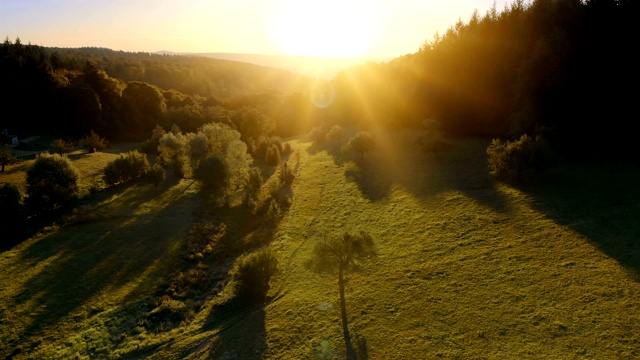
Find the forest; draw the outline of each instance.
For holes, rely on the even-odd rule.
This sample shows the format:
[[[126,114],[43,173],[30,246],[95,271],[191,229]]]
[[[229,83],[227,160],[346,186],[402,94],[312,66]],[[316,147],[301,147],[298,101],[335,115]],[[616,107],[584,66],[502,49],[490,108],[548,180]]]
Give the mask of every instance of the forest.
[[[205,57],[116,51],[104,48],[49,48],[6,38],[0,46],[0,106],[2,110],[0,144],[0,279],[6,288],[0,294],[0,354],[8,358],[106,358],[273,359],[482,358],[632,358],[640,355],[640,306],[637,186],[640,176],[635,149],[633,85],[638,79],[633,30],[640,6],[631,0],[516,0],[505,7],[459,21],[411,53],[383,63],[369,63],[345,69],[326,81],[280,69]],[[9,132],[20,139],[18,146],[10,144]]]
[[[558,150],[575,157],[607,156],[628,157],[632,133],[628,119],[632,112],[633,94],[627,87],[639,75],[633,64],[633,17],[638,7],[632,1],[574,1],[515,1],[501,11],[495,8],[483,15],[476,12],[466,23],[461,20],[444,33],[427,42],[416,52],[382,64],[372,63],[344,71],[331,80],[336,102],[320,116],[321,120],[343,125],[375,122],[389,127],[417,126],[425,119],[437,119],[448,133],[458,136],[517,138],[524,134],[548,132]],[[3,121],[4,127],[22,135],[32,129],[61,136],[78,137],[92,129],[110,139],[145,140],[156,125],[169,129],[173,123],[190,132],[204,123],[229,118],[229,112],[245,107],[255,107],[279,124],[279,132],[286,136],[310,130],[297,125],[311,111],[304,102],[312,79],[285,71],[229,61],[192,57],[119,52],[97,48],[67,49],[45,48],[6,39],[0,48],[2,61],[2,107],[20,109],[19,114]],[[595,140],[600,146],[590,146]]]

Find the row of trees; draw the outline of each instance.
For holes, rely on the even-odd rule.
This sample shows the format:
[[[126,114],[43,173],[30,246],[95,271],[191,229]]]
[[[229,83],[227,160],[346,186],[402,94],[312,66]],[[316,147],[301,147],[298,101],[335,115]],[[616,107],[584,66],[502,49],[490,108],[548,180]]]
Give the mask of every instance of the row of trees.
[[[54,49],[22,44],[18,38],[14,43],[7,39],[0,46],[0,107],[21,109],[6,117],[3,126],[22,136],[29,135],[36,131],[40,134],[48,133],[63,138],[76,138],[92,130],[111,140],[142,140],[148,137],[152,129],[158,124],[168,130],[172,124],[178,124],[184,131],[193,132],[207,122],[223,122],[233,126],[245,121],[246,113],[258,113],[269,120],[271,129],[287,136],[300,127],[299,114],[310,114],[312,106],[308,98],[300,93],[311,80],[285,71],[218,59],[117,52],[104,49]],[[232,91],[216,91],[218,84],[224,88],[233,87]],[[190,86],[189,82],[204,82],[206,86]],[[265,133],[263,128],[250,130]]]

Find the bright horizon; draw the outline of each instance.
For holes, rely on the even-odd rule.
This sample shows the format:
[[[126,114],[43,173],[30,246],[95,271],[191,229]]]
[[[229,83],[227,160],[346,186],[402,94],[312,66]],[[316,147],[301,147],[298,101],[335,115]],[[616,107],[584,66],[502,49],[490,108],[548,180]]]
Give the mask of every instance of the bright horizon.
[[[0,34],[12,41],[19,37],[21,42],[50,47],[101,47],[115,50],[148,52],[165,51],[199,53],[232,53],[334,57],[362,57],[393,58],[417,51],[424,42],[432,40],[436,32],[442,34],[459,20],[467,22],[475,9],[483,16],[494,4],[493,0],[414,1],[406,0],[326,0],[312,3],[289,0],[252,1],[248,0],[221,0],[217,1],[193,0],[176,1],[172,0],[116,0],[107,2],[91,0],[0,0]],[[509,1],[495,1],[497,10],[501,11]]]

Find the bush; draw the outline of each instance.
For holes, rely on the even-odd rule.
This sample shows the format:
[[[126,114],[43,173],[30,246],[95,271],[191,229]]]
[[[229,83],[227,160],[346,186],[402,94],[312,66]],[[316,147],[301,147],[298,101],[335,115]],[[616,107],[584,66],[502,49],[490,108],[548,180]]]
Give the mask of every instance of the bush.
[[[157,159],[160,165],[173,170],[174,174],[182,178],[186,176],[191,171],[188,165],[189,157],[186,152],[187,144],[187,138],[180,133],[174,133],[174,131],[180,131],[175,124],[171,132],[164,134],[159,140],[159,144],[157,148],[159,154]]]
[[[241,299],[254,302],[264,300],[270,287],[269,283],[271,278],[276,272],[278,268],[278,263],[277,259],[270,249],[263,249],[243,257],[238,260],[233,277],[236,283],[237,294]]]
[[[194,179],[199,180],[204,189],[216,192],[220,192],[225,189],[227,180],[227,173],[224,161],[217,156],[213,155],[206,158],[200,162],[194,173]]]
[[[1,144],[0,147],[0,165],[1,167],[0,172],[4,172],[6,164],[7,166],[16,162],[16,159],[11,148],[6,144]]]
[[[282,155],[286,156],[292,153],[292,148],[290,144],[291,143],[285,143],[283,147]]]
[[[346,138],[346,135],[343,129],[340,125],[335,125],[327,132],[326,137],[328,140],[336,142],[337,146],[341,147],[343,142]]]
[[[69,152],[73,150],[73,144],[71,141],[67,141],[62,139],[54,139],[52,143],[52,148],[54,152],[59,154],[62,155]]]
[[[149,170],[146,175],[147,179],[157,187],[158,186],[166,180],[166,171],[158,164],[154,164]]]
[[[166,331],[171,329],[190,319],[194,316],[194,312],[182,301],[172,299],[168,296],[164,295],[158,302],[158,306],[147,314],[147,320],[156,327],[156,331]]]
[[[22,226],[25,219],[24,208],[20,191],[14,184],[6,183],[0,186],[0,227],[4,240],[10,239],[19,234],[22,230]],[[0,242],[0,246],[5,245]]]
[[[287,162],[284,162],[280,168],[279,177],[280,183],[284,185],[285,186],[290,186],[295,178],[293,171],[289,166],[288,168]]]
[[[519,140],[513,141],[502,141],[498,139],[493,139],[491,145],[486,149],[489,156],[488,163],[489,168],[492,175],[503,180],[520,182],[528,180],[535,174],[548,168],[553,165],[555,161],[555,157],[547,142],[542,136],[538,136],[534,139],[525,134],[521,136]]]
[[[103,178],[106,184],[110,186],[120,183],[123,183],[131,181],[144,175],[149,171],[150,165],[147,159],[146,155],[142,154],[137,151],[133,151],[120,155],[119,158],[107,164],[103,171]]]
[[[325,142],[328,130],[330,130],[326,128],[328,127],[323,124],[323,125],[316,127],[313,128],[307,135],[308,139],[317,144],[321,144],[321,143]]]
[[[97,151],[102,150],[108,147],[108,141],[100,136],[92,130],[91,130],[90,134],[83,137],[82,142],[83,146],[88,149],[91,153],[95,153]]]
[[[158,148],[160,143],[160,139],[167,133],[159,124],[154,129],[150,138],[141,144],[140,148],[140,152],[152,155],[159,155]]]
[[[249,172],[244,184],[244,202],[247,207],[249,207],[253,212],[258,204],[260,191],[263,183],[263,180],[259,170],[253,166]]]
[[[274,144],[272,144],[267,148],[266,152],[265,161],[268,165],[273,166],[275,166],[279,164],[281,157],[281,153],[278,147]]]
[[[80,178],[77,170],[66,156],[62,156],[57,154],[40,154],[36,158],[34,163],[28,168],[26,173],[27,181],[27,202],[30,208],[35,211],[48,211],[68,204],[77,198],[79,189],[78,184]]]

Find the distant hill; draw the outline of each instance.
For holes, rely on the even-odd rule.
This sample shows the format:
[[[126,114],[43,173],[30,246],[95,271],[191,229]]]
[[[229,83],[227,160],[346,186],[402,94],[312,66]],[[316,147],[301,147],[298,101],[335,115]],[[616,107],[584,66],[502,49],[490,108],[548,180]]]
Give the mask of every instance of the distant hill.
[[[166,55],[184,55],[199,56],[236,61],[271,67],[282,68],[297,73],[313,77],[324,78],[331,78],[344,69],[353,66],[369,62],[385,62],[391,60],[391,58],[374,58],[370,57],[352,58],[339,58],[319,57],[303,56],[281,55],[248,54],[232,53],[178,53],[165,50],[162,50],[155,53]]]

